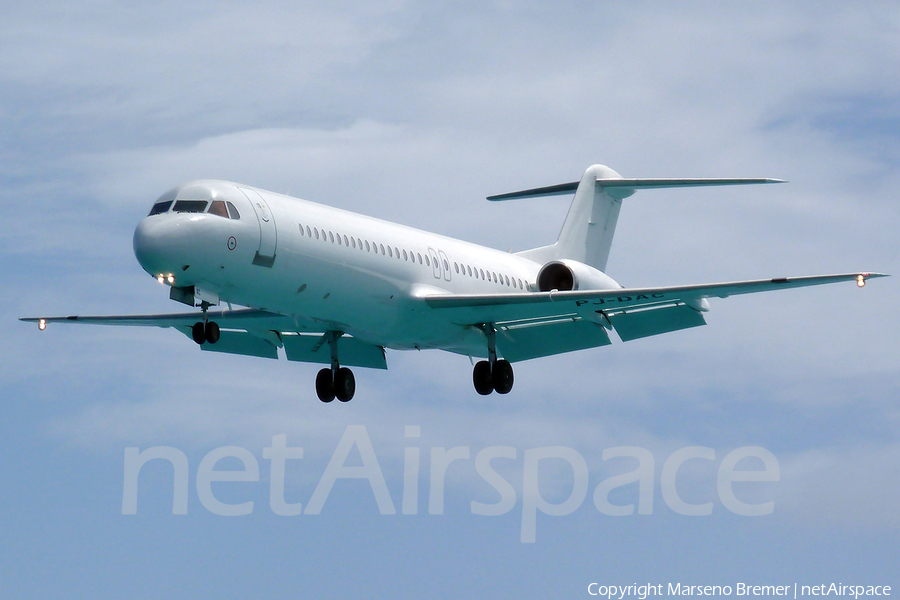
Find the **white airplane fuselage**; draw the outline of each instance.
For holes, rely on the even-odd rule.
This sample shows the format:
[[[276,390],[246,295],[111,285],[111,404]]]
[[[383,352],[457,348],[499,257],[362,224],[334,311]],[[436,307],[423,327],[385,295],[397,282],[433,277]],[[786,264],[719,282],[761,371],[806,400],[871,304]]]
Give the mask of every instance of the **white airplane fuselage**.
[[[475,326],[440,317],[420,299],[431,294],[526,294],[537,290],[535,282],[542,265],[524,257],[319,204],[224,181],[210,180],[185,183],[162,197],[158,203],[171,199],[174,203],[166,211],[144,218],[134,232],[134,252],[144,271],[178,288],[195,287],[199,298],[207,297],[226,303],[252,307],[293,317],[301,330],[305,323],[310,331],[336,330],[373,344],[395,349],[437,348],[474,356],[488,355],[484,333]],[[239,214],[238,220],[210,212],[176,212],[179,200],[229,201]],[[621,286],[603,274],[599,289],[616,289]]]

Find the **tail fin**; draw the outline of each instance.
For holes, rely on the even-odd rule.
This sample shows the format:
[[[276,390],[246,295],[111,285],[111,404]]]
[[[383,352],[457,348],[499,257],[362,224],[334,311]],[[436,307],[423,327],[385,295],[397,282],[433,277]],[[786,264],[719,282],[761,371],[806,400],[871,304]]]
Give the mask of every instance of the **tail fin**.
[[[492,196],[487,200],[495,201],[543,196],[568,194],[574,191],[575,195],[556,243],[552,245],[519,252],[519,255],[543,264],[553,260],[572,259],[591,266],[601,271],[605,271],[622,201],[639,189],[733,185],[769,183],[779,183],[783,180],[771,179],[626,179],[605,165],[593,165],[586,170],[580,182],[574,182]]]

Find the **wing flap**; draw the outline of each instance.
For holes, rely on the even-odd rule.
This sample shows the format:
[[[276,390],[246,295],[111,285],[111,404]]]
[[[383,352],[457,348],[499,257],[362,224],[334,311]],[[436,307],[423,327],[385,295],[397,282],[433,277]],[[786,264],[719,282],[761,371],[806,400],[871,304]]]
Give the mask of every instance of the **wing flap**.
[[[623,342],[704,325],[706,321],[702,314],[696,310],[686,305],[676,305],[657,308],[616,313],[608,316],[612,325]]]
[[[367,343],[349,336],[341,336],[338,341],[338,349],[341,365],[381,369],[387,369],[385,354],[383,347]],[[316,363],[331,365],[330,347],[324,343],[321,335],[296,334],[298,335],[283,335],[282,340],[288,361]]]
[[[201,350],[206,351],[241,355],[272,359],[278,359],[277,347],[267,340],[246,332],[232,331],[221,331],[219,340],[214,344],[206,343],[200,346]],[[187,337],[191,338],[191,329],[179,328]]]
[[[534,323],[501,327],[497,333],[496,342],[501,355],[510,362],[515,362],[611,344],[609,336],[602,326],[584,319],[569,319],[564,321],[552,323]]]

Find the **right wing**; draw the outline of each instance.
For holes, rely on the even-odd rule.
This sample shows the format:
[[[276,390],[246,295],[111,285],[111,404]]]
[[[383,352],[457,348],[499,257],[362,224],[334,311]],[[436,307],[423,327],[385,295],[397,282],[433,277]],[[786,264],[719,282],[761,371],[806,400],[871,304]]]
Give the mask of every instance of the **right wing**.
[[[330,349],[324,338],[329,328],[318,322],[300,319],[256,309],[207,311],[208,319],[216,322],[220,328],[220,339],[215,344],[207,343],[200,345],[201,350],[278,359],[278,348],[283,347],[288,360],[324,364],[331,364]],[[36,322],[42,330],[50,323],[76,323],[121,326],[147,326],[167,328],[174,328],[190,338],[192,325],[203,319],[200,314],[194,312],[148,315],[80,316],[56,317],[26,317],[19,320],[29,322]],[[341,336],[338,343],[342,365],[387,369],[384,347],[364,342],[350,336]]]

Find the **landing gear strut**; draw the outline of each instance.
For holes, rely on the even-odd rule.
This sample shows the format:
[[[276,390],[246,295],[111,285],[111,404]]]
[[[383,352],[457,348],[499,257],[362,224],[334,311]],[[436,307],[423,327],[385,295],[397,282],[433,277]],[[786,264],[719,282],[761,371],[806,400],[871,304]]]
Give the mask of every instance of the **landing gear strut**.
[[[207,342],[214,344],[218,342],[220,338],[220,330],[218,325],[214,322],[208,320],[207,311],[210,305],[205,301],[201,303],[201,307],[203,314],[203,321],[195,323],[192,327],[192,338],[199,346]]]
[[[338,359],[337,346],[338,339],[342,336],[342,332],[331,331],[325,334],[331,351],[331,367],[320,370],[316,378],[316,390],[318,398],[325,403],[331,402],[335,397],[342,402],[349,402],[354,396],[356,387],[355,378],[351,370],[345,367],[340,367]]]
[[[489,361],[478,361],[473,370],[473,381],[476,392],[481,395],[489,395],[493,390],[502,395],[511,392],[514,381],[514,376],[511,364],[505,359],[498,360],[496,352],[495,330],[492,324],[488,323],[483,327],[488,340]]]

